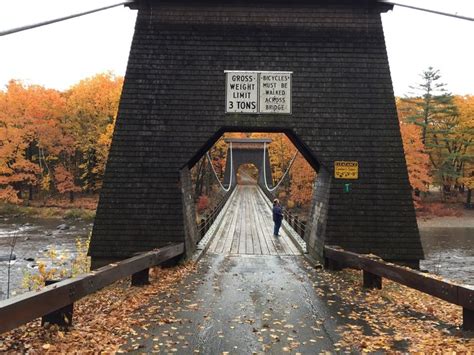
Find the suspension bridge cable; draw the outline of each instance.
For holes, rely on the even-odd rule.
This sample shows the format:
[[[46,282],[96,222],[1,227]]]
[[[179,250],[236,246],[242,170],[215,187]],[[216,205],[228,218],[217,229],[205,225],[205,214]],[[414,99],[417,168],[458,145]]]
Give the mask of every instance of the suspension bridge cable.
[[[464,20],[473,21],[474,21],[473,17],[462,16],[457,14],[448,13],[429,9],[425,8],[416,7],[414,6],[397,3],[395,2],[382,0],[380,2],[384,3],[401,7],[403,7],[416,10],[435,14],[445,16],[451,17]]]
[[[266,159],[266,142],[264,142],[263,162],[264,180],[265,188],[270,192],[272,192],[276,190],[283,181],[286,176],[291,168],[297,156],[298,152],[298,149],[295,153],[288,167],[279,182],[273,188],[269,188],[267,183],[266,172],[266,163],[265,165]]]
[[[220,186],[224,192],[229,192],[232,186],[233,180],[233,157],[232,142],[230,142],[230,179],[228,187],[226,189],[224,186],[221,182],[215,170],[210,156],[209,151],[208,151],[206,155],[209,162],[211,166],[213,172]]]
[[[0,31],[0,36],[3,36],[23,31],[40,27],[71,19],[102,11],[124,5],[132,3],[134,1],[126,1],[91,10],[62,17],[38,23],[15,28],[8,30]]]
[[[2,31],[0,31],[0,36],[3,36],[23,31],[40,27],[71,19],[102,11],[116,7],[132,3],[134,2],[134,0],[130,0],[108,6],[95,9],[83,12],[38,23]],[[474,17],[463,16],[455,14],[449,13],[423,8],[398,3],[384,0],[379,0],[379,2],[388,4],[407,8],[430,13],[446,16],[469,21],[474,21]]]

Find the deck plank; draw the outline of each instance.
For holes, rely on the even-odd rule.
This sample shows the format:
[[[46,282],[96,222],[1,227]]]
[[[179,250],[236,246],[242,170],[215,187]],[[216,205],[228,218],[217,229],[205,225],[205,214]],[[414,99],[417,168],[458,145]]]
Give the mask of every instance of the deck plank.
[[[273,235],[273,229],[272,212],[264,198],[258,190],[258,186],[245,185],[243,186],[236,186],[237,190],[232,199],[224,217],[223,221],[210,245],[208,252],[228,255],[226,254],[267,255],[300,255],[299,251],[283,229],[280,230],[281,237],[275,238]]]

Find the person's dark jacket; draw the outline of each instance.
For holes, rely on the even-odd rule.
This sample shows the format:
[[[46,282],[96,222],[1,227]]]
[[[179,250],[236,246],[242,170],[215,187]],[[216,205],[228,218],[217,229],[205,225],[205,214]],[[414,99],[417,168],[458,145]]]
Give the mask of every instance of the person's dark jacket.
[[[277,205],[276,204],[273,208],[273,221],[276,222],[281,222],[283,218],[283,212],[281,206]]]

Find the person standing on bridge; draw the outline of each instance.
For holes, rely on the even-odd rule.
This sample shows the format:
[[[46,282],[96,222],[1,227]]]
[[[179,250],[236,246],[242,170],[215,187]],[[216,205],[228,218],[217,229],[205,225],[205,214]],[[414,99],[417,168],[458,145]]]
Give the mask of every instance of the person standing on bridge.
[[[273,211],[274,231],[274,236],[277,237],[279,236],[279,229],[280,229],[283,217],[283,213],[282,208],[278,199],[274,199],[273,204]]]

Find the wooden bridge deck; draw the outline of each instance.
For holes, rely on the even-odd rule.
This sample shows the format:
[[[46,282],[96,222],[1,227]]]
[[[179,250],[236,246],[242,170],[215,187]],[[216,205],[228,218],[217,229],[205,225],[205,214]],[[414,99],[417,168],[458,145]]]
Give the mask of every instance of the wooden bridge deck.
[[[211,243],[208,250],[209,253],[223,254],[227,255],[232,254],[261,255],[297,255],[301,254],[287,234],[281,227],[280,232],[280,236],[276,238],[273,235],[273,229],[272,212],[257,186],[251,185],[239,185],[236,192],[233,196],[223,221],[219,227],[214,238]]]

